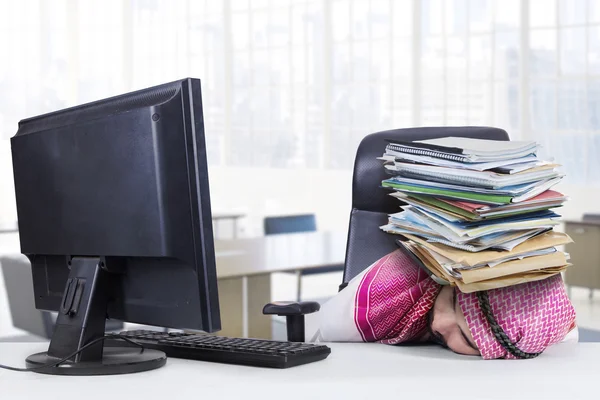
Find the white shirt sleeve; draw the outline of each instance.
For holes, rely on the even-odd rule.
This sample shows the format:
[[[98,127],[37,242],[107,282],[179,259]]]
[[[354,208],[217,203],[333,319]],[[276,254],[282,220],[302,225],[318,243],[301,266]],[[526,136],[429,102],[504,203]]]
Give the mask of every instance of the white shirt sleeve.
[[[367,269],[350,281],[347,287],[346,287],[321,306],[321,310],[317,313],[318,325],[318,330],[310,341],[317,342],[363,342],[362,337],[356,326],[354,319],[356,293],[364,275],[368,272],[369,268]]]

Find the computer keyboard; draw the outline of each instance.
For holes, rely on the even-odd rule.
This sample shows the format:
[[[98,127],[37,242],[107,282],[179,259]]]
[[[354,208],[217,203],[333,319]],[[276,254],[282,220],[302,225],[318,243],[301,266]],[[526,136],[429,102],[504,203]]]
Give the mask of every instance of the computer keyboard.
[[[205,334],[195,334],[179,332],[170,333],[142,330],[120,332],[120,335],[142,345],[147,348],[163,351],[169,357],[223,363],[262,367],[281,368],[287,368],[326,359],[331,351],[329,347],[323,345],[255,339],[222,337]],[[107,339],[105,346],[133,346],[125,341],[114,339]]]

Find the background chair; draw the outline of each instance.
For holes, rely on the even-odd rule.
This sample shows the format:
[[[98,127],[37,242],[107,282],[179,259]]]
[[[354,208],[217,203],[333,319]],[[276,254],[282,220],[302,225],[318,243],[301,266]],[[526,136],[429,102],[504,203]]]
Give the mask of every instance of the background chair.
[[[314,214],[302,214],[300,215],[274,216],[264,218],[264,229],[265,235],[281,234],[307,232],[313,232],[317,231],[316,218]],[[344,271],[344,264],[317,268],[312,268],[309,270],[300,270],[296,271],[297,281],[297,301],[301,301],[302,285],[302,277],[305,276],[326,273]]]
[[[352,200],[343,279],[339,289],[343,290],[349,281],[378,259],[398,248],[395,237],[380,230],[379,227],[387,223],[388,215],[399,211],[400,201],[388,195],[389,191],[381,188],[381,181],[387,178],[381,160],[376,159],[383,154],[387,143],[386,139],[393,139],[405,141],[425,140],[450,136],[476,138],[507,141],[509,137],[506,131],[497,128],[485,127],[424,127],[390,130],[367,135],[361,142],[357,151],[353,174]],[[288,328],[288,341],[304,341],[304,315],[319,310],[319,305],[314,302],[279,302],[266,305],[263,310],[264,314],[274,314],[286,316]]]
[[[316,218],[314,214],[305,214],[301,215],[275,216],[264,218],[264,229],[265,235],[305,232],[313,232],[317,230],[316,222]]]
[[[50,312],[37,310],[35,306],[31,266],[26,257],[22,256],[0,257],[0,267],[2,270],[13,326],[17,328],[25,331],[35,337],[11,338],[11,341],[19,340],[24,341],[34,341],[37,339],[45,339],[50,340],[54,330],[55,319],[55,314]],[[106,331],[118,331],[123,329],[123,324],[121,321],[107,320],[106,325]]]
[[[600,222],[600,214],[594,213],[584,213],[582,217],[583,222],[584,221],[587,221]]]

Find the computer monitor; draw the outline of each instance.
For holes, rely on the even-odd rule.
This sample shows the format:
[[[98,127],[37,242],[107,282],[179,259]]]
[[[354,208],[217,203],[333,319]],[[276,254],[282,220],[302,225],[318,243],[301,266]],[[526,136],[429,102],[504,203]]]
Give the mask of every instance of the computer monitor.
[[[55,368],[43,367],[38,372],[61,374],[108,374],[132,372],[157,368],[165,363],[164,353],[103,346],[106,318],[149,325],[214,332],[220,329],[220,322],[200,80],[186,79],[20,121],[18,131],[11,141],[21,251],[31,262],[36,308],[59,312],[48,352],[30,356],[27,360],[28,367],[44,366],[79,351],[69,362]]]

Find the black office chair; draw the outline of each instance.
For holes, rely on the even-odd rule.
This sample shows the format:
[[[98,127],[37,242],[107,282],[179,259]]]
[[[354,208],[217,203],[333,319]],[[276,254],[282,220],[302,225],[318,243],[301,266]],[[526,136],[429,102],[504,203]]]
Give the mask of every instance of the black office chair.
[[[381,188],[381,181],[387,178],[381,160],[377,160],[383,153],[387,143],[386,138],[406,141],[423,140],[451,136],[477,138],[505,141],[510,139],[507,132],[501,129],[488,127],[422,127],[391,130],[375,133],[367,136],[361,141],[356,154],[353,177],[352,201],[343,280],[339,289],[343,290],[349,281],[378,259],[398,248],[395,237],[380,230],[379,227],[387,223],[389,214],[398,212],[400,203],[397,199],[389,196],[389,191]],[[265,305],[262,313],[286,316],[287,324],[288,341],[305,341],[304,315],[318,311],[321,306],[315,302],[276,302]]]
[[[264,231],[265,235],[284,234],[290,233],[313,232],[317,231],[316,218],[314,214],[301,214],[297,215],[273,216],[264,218]],[[297,278],[297,301],[301,301],[302,283],[302,277],[310,275],[342,271],[344,270],[344,264],[339,265],[327,266],[317,268],[313,268],[306,270],[300,270],[296,272]]]

